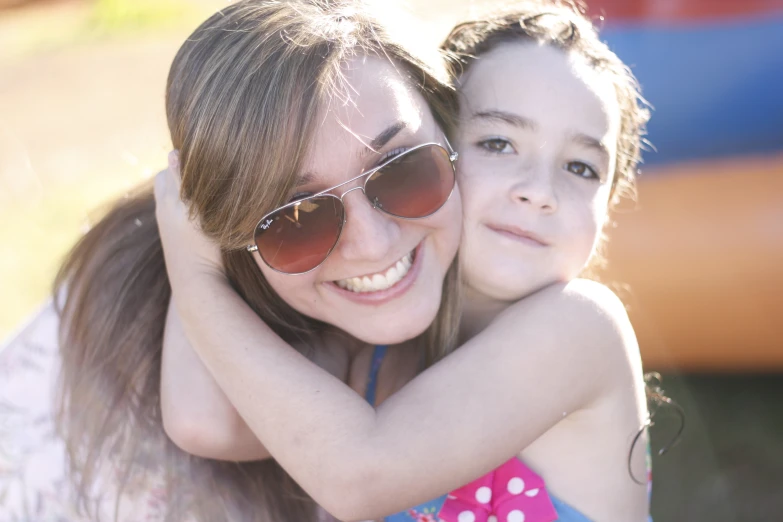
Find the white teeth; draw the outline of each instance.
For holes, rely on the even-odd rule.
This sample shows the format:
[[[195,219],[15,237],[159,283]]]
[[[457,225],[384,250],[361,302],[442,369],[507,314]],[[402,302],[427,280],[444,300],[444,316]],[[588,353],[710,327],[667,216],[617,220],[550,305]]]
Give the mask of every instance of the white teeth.
[[[395,265],[391,267],[384,273],[374,274],[370,276],[356,277],[335,281],[339,287],[357,293],[364,293],[385,290],[393,286],[401,280],[408,272],[412,264],[413,253],[411,252],[398,261]]]
[[[397,267],[397,263],[394,266],[389,269],[385,275],[386,280],[397,280],[401,279],[400,272]]]

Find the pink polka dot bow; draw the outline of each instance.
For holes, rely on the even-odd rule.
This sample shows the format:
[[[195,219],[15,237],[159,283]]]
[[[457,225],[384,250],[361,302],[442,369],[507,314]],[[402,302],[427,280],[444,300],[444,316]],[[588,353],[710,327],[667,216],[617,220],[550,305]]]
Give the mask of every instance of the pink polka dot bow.
[[[512,458],[497,469],[459,489],[452,491],[448,496],[439,513],[439,518],[445,522],[549,522],[557,520],[558,516],[546,491],[544,481],[517,458]]]

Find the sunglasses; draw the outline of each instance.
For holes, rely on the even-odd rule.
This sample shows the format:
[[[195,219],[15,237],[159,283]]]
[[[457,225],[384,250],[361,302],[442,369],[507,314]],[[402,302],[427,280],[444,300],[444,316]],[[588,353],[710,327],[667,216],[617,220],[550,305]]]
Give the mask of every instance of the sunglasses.
[[[353,190],[361,189],[374,208],[396,218],[418,219],[430,216],[439,210],[448,200],[454,189],[456,177],[454,163],[458,157],[446,139],[446,148],[436,143],[425,143],[405,151],[376,167],[336,186],[284,205],[263,216],[255,227],[254,244],[247,247],[247,251],[257,251],[265,263],[274,270],[285,274],[294,275],[306,273],[316,268],[326,260],[337,244],[346,221],[346,213],[343,198]],[[363,185],[351,188],[337,196],[329,192],[364,178]]]

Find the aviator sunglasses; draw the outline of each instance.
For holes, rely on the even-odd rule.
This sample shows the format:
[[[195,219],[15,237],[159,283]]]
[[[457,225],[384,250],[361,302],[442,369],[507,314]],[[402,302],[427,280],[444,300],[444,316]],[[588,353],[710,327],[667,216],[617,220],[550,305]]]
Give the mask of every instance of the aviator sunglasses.
[[[326,260],[339,241],[346,219],[346,211],[342,199],[351,192],[360,188],[374,208],[396,218],[417,219],[431,216],[447,202],[454,189],[456,177],[454,163],[459,156],[445,139],[446,148],[438,143],[425,143],[404,151],[378,166],[338,185],[284,205],[263,216],[255,227],[254,244],[247,247],[247,251],[257,251],[265,263],[274,270],[289,275],[303,274],[316,268]],[[363,178],[363,185],[350,188],[338,196],[329,192]]]

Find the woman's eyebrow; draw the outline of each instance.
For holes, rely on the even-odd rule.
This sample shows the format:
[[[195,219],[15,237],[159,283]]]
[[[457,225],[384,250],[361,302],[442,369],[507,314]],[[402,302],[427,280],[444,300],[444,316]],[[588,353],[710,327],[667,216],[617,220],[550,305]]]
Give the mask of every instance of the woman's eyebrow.
[[[408,122],[402,120],[398,120],[389,126],[382,131],[367,145],[365,145],[365,149],[361,152],[363,156],[370,152],[377,152],[403,130],[408,127]]]
[[[471,117],[471,120],[477,119],[482,120],[500,121],[526,130],[537,130],[538,126],[533,120],[510,112],[498,110],[487,110],[474,113]]]
[[[312,173],[306,172],[296,177],[295,189],[302,186],[307,185],[315,181],[317,177]]]
[[[408,123],[404,121],[400,120],[391,124],[378,134],[369,144],[365,144],[359,153],[362,157],[372,152],[376,152],[384,146],[403,130],[408,128]],[[303,186],[313,182],[317,179],[316,175],[310,172],[306,172],[297,177],[296,183],[296,187]]]

